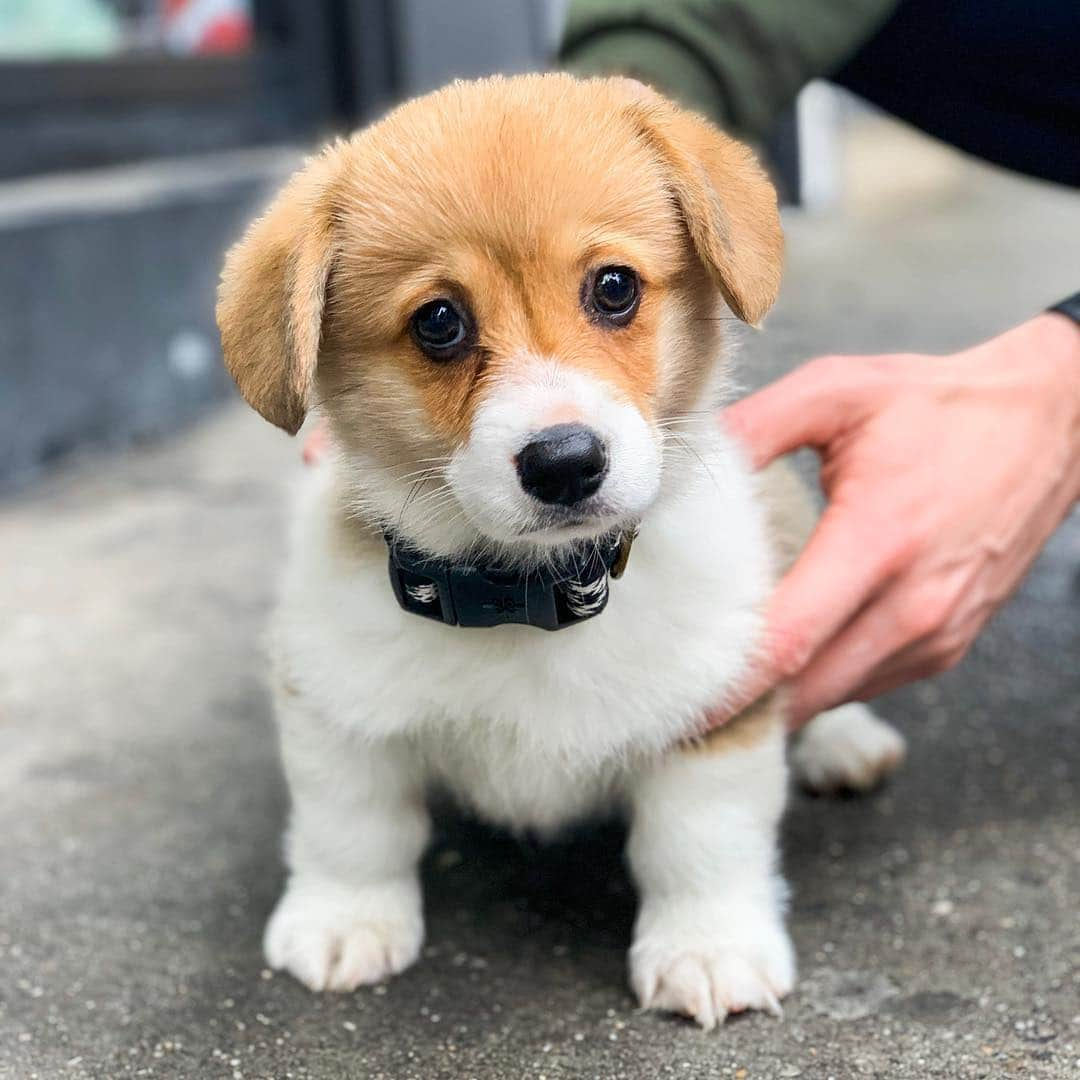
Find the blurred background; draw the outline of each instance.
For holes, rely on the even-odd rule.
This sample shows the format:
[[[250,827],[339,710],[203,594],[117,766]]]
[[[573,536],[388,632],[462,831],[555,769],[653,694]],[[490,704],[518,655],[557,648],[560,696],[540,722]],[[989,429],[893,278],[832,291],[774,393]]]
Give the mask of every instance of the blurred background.
[[[439,86],[454,77],[543,68],[555,59],[567,13],[567,0],[112,0],[0,0],[0,492],[22,486],[73,451],[96,446],[124,446],[177,429],[231,393],[219,359],[211,308],[221,253],[269,193],[324,139],[375,118],[395,101]],[[864,193],[894,208],[969,185],[959,157],[866,109],[852,94],[815,80],[794,97],[791,43],[780,42],[770,58],[776,78],[754,92],[774,110],[748,134],[757,142],[787,205],[849,221]],[[870,37],[888,0],[860,0],[863,11],[844,34]],[[581,0],[575,34],[590,65],[591,13],[605,5]],[[736,43],[750,53],[756,44],[748,31]],[[823,61],[810,54],[797,62],[811,68]],[[1017,187],[1034,203],[1038,186]],[[773,108],[789,89],[792,105]],[[1013,205],[1006,218],[1016,221],[1023,210]]]
[[[760,1016],[737,1021],[711,1041],[685,1026],[635,1012],[622,975],[634,898],[610,841],[547,851],[444,823],[425,868],[430,944],[423,963],[381,991],[317,998],[263,969],[258,937],[281,882],[279,839],[285,809],[259,640],[272,600],[300,447],[241,405],[221,365],[212,305],[223,252],[267,197],[321,141],[455,76],[546,67],[556,54],[568,5],[542,0],[0,0],[0,1077],[609,1077],[1069,1077],[1080,1074],[1080,738],[1080,519],[1066,521],[1020,593],[955,673],[890,695],[880,709],[909,734],[911,763],[887,790],[863,802],[796,799],[786,830],[786,867],[795,891],[793,927],[805,979],[779,1026]],[[813,81],[757,140],[785,198],[788,267],[780,301],[763,334],[744,335],[738,378],[752,389],[817,353],[956,350],[1013,325],[1080,287],[1080,194],[1066,185],[1030,179],[969,157],[874,109],[831,82]],[[1073,59],[1071,91],[1080,100],[1074,38],[1050,35]]]

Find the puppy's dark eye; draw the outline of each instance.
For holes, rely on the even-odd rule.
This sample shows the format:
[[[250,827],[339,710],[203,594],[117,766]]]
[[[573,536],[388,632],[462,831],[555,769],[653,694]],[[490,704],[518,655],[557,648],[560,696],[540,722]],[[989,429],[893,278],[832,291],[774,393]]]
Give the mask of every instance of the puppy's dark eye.
[[[636,313],[640,297],[640,284],[638,276],[632,268],[625,266],[605,266],[596,271],[592,281],[589,303],[594,313],[610,323],[621,326],[630,322]]]
[[[468,327],[465,316],[451,300],[441,298],[426,303],[415,312],[411,321],[412,332],[421,349],[431,358],[441,360],[454,358],[464,351],[468,335]]]

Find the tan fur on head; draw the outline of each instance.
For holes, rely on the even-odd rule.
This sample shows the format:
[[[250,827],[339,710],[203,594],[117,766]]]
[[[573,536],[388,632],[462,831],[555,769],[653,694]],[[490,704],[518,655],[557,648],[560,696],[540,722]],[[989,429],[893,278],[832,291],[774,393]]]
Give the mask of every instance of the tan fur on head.
[[[523,355],[551,355],[607,382],[648,417],[675,403],[661,401],[659,338],[666,310],[678,309],[702,327],[699,355],[715,356],[715,334],[707,328],[710,280],[738,317],[756,324],[776,298],[783,246],[773,190],[747,150],[648,89],[623,79],[579,81],[565,74],[458,83],[410,103],[309,163],[230,252],[223,272],[218,311],[226,364],[247,401],[270,421],[295,434],[317,389],[344,444],[381,419],[384,430],[370,436],[392,441],[403,428],[433,440],[432,453],[466,438],[471,415],[487,389]],[[474,354],[456,364],[434,364],[420,353],[408,332],[408,317],[424,301],[446,294],[458,296],[474,311],[480,332]],[[581,276],[600,261],[633,265],[644,282],[644,298],[634,323],[619,334],[601,333],[582,315]]]

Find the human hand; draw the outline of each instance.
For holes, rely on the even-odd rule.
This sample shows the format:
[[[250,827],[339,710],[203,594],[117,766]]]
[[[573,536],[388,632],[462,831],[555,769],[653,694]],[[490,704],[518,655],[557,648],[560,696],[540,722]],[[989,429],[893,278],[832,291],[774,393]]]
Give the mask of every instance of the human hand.
[[[709,716],[710,725],[721,723],[777,684],[787,684],[792,726],[799,726],[824,709],[852,699],[866,699],[956,665],[984,625],[1017,586],[1049,537],[1080,496],[1080,327],[1063,315],[1047,312],[973,349],[945,357],[903,355],[820,358],[726,410],[722,420],[748,449],[756,469],[801,446],[813,447],[822,458],[821,481],[829,503],[805,551],[774,591],[767,610],[764,655],[731,708]]]

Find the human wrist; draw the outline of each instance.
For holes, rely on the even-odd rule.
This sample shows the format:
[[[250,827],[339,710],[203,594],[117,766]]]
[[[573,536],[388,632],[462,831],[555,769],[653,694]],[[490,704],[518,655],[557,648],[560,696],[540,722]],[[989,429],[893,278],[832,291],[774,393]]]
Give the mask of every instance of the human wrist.
[[[1048,308],[1048,312],[1058,313],[1073,321],[1080,328],[1080,291],[1078,291],[1062,299]]]
[[[1071,358],[1075,364],[1080,365],[1080,323],[1064,312],[1053,309],[1049,309],[1035,318],[1049,330],[1060,344],[1061,355],[1066,359]]]
[[[1071,473],[1073,502],[1080,501],[1080,324],[1069,314],[1051,309],[1032,319],[1032,324],[1037,327],[1039,344],[1045,355],[1054,359],[1054,369],[1057,375],[1054,391],[1061,395],[1063,401],[1071,403],[1071,424],[1070,431],[1072,451]]]

